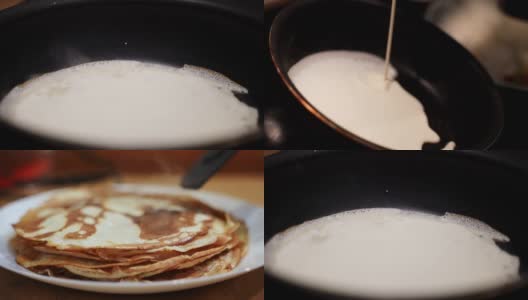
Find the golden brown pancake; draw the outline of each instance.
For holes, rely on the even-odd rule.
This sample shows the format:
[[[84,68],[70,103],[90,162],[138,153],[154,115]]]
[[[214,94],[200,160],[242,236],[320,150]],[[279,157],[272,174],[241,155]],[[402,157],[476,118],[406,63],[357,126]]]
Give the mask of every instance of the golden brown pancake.
[[[14,227],[17,234],[12,243],[17,255],[17,262],[26,268],[44,275],[102,280],[141,280],[148,277],[167,279],[168,273],[173,274],[176,278],[204,276],[229,271],[237,265],[245,253],[247,246],[247,229],[244,224],[226,213],[211,207],[189,196],[179,196],[117,192],[108,187],[104,188],[87,188],[65,189],[54,193],[47,202],[36,208],[28,211]]]

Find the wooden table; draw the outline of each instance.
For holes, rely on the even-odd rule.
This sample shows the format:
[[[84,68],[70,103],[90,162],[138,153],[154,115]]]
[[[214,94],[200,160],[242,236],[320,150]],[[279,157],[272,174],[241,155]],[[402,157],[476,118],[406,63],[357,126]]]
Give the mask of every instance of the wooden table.
[[[0,298],[4,300],[18,299],[29,300],[82,300],[87,299],[108,300],[133,299],[172,300],[176,299],[195,300],[233,300],[264,299],[264,276],[263,267],[240,277],[209,286],[183,291],[149,295],[123,295],[99,294],[68,289],[43,283],[23,277],[0,268]],[[204,190],[219,192],[237,197],[259,206],[264,206],[264,179],[262,174],[250,173],[224,173],[215,177],[204,186]],[[154,175],[124,175],[123,180],[127,183],[140,183],[167,185],[175,185],[179,183],[180,177],[174,176],[152,174]],[[5,195],[0,197],[0,206],[13,200],[16,196]]]

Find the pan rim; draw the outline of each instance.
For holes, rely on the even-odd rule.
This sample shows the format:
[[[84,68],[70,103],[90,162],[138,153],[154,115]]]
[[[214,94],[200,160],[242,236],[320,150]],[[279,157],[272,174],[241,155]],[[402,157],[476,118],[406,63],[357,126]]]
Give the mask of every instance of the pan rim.
[[[492,155],[492,152],[489,153],[477,150],[466,150],[462,151],[403,151],[411,153],[418,159],[431,156],[440,159],[445,159],[442,157],[447,157],[451,159],[460,159],[468,162],[472,162],[481,164],[485,164],[492,167],[499,167],[508,169],[521,175],[528,176],[528,169],[522,167],[516,164],[515,162]],[[335,154],[346,154],[350,153],[367,154],[370,152],[359,152],[351,150],[282,150],[282,151],[269,155],[264,158],[264,169],[272,169],[282,167],[282,166],[312,158]],[[377,155],[374,153],[370,153],[370,155]]]
[[[263,25],[263,18],[259,18],[246,10],[225,4],[221,1],[199,0],[47,0],[43,1],[26,1],[19,4],[0,11],[0,24],[10,21],[49,9],[62,8],[90,5],[140,4],[151,5],[165,5],[197,7],[201,9],[211,10],[227,14],[237,18],[241,18],[259,25]]]

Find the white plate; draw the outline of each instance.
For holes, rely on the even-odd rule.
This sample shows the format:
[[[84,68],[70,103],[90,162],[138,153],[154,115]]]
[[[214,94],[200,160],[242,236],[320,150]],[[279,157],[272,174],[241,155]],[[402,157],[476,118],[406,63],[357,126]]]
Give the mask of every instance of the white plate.
[[[57,278],[36,274],[16,264],[14,251],[9,247],[9,240],[15,235],[11,225],[17,222],[28,209],[36,207],[48,199],[52,191],[23,198],[0,208],[0,266],[15,273],[50,284],[87,291],[126,294],[142,294],[175,291],[208,285],[236,277],[263,266],[264,262],[264,209],[253,206],[245,202],[229,196],[214,193],[199,191],[192,191],[175,188],[140,185],[127,185],[122,184],[114,186],[117,190],[128,191],[138,191],[152,193],[187,194],[193,195],[200,200],[212,206],[228,212],[244,221],[248,227],[250,240],[247,254],[236,268],[229,272],[222,274],[198,278],[148,282],[105,282]]]

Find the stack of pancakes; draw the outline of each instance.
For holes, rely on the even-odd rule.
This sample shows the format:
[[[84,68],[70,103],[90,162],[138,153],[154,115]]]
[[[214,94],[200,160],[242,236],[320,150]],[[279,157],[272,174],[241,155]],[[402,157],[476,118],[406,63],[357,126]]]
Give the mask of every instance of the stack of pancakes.
[[[129,193],[117,192],[110,188],[78,188],[62,190],[53,194],[48,201],[39,207],[28,211],[14,227],[16,232],[13,245],[17,253],[17,262],[24,267],[38,273],[52,276],[116,281],[121,280],[154,280],[196,277],[226,272],[234,268],[245,254],[247,245],[247,230],[242,222],[238,221],[226,213],[213,208],[189,196]]]

